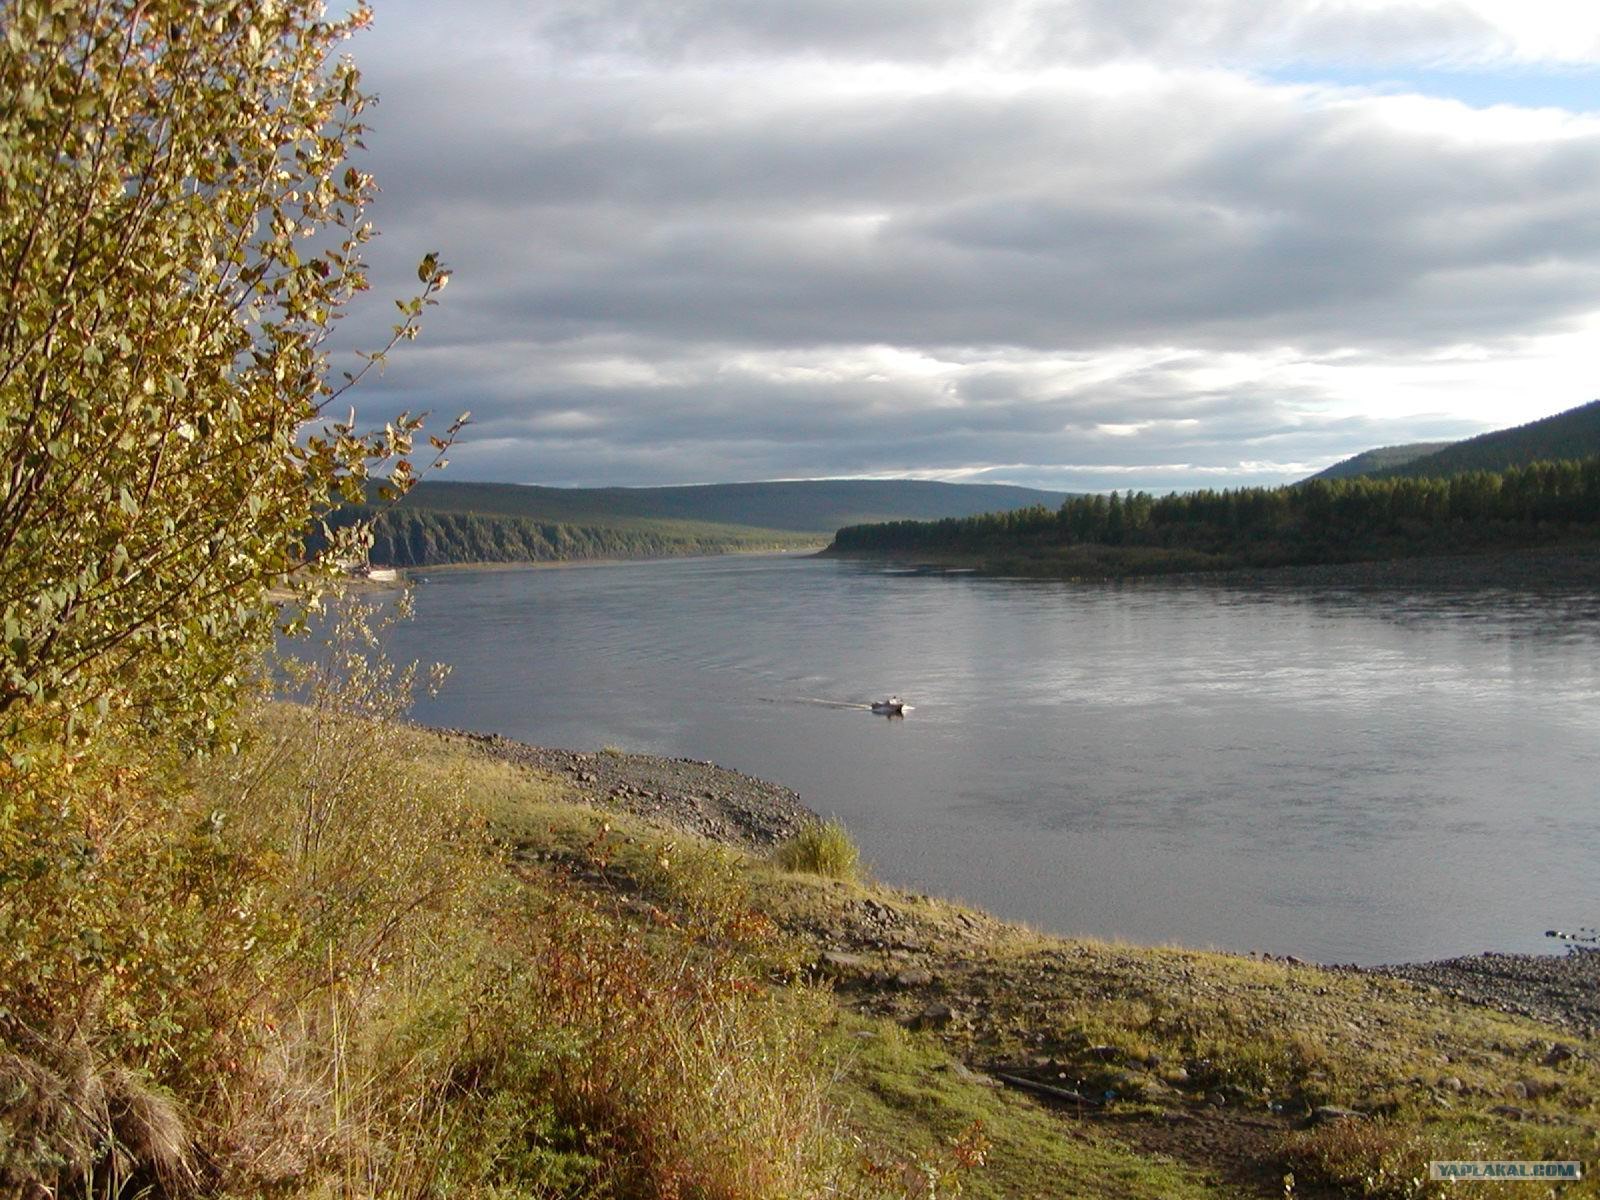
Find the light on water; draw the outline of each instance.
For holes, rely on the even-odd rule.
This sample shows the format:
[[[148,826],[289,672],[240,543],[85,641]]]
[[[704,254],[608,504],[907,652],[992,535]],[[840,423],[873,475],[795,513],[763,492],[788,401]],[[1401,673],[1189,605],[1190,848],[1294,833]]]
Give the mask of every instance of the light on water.
[[[1550,950],[1543,929],[1591,924],[1599,913],[1600,613],[1589,595],[1413,594],[1298,589],[1242,591],[1155,582],[1113,587],[893,575],[871,566],[800,558],[729,558],[558,570],[435,573],[417,592],[417,620],[401,630],[398,652],[454,665],[445,693],[418,709],[419,719],[579,749],[603,746],[712,760],[794,786],[814,809],[843,818],[883,879],[955,897],[1061,932],[1289,953],[1329,961],[1398,961],[1488,950]],[[904,721],[875,716],[860,707],[893,691],[916,707]]]

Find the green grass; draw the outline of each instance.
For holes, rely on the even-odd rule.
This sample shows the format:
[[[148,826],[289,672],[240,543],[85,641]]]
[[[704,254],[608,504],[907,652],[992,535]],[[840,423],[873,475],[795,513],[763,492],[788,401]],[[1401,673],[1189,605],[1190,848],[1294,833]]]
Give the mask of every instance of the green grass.
[[[835,1094],[868,1144],[890,1158],[895,1153],[932,1157],[976,1126],[988,1145],[984,1166],[962,1179],[965,1195],[1000,1199],[1019,1196],[1197,1198],[1231,1194],[1207,1180],[1205,1173],[1158,1155],[1143,1155],[1096,1131],[1067,1127],[1059,1118],[1017,1093],[980,1082],[937,1044],[890,1022],[841,1019],[836,1037],[853,1047]]]

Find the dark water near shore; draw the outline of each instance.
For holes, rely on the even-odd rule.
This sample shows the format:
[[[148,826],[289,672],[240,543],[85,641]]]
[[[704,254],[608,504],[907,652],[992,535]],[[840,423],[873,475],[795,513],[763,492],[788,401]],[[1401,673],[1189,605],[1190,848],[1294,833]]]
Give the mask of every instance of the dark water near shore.
[[[417,588],[417,619],[398,637],[398,653],[454,664],[445,693],[416,712],[423,722],[497,732],[536,743],[706,758],[793,786],[814,809],[843,817],[883,879],[960,898],[1051,930],[1373,963],[1494,950],[1552,951],[1543,929],[1600,924],[1600,599],[1591,593],[1389,592],[1318,589],[1246,590],[1176,584],[1087,585],[891,575],[872,565],[803,558],[730,558],[567,569],[437,573]],[[895,690],[916,706],[904,721],[819,702],[861,702]]]

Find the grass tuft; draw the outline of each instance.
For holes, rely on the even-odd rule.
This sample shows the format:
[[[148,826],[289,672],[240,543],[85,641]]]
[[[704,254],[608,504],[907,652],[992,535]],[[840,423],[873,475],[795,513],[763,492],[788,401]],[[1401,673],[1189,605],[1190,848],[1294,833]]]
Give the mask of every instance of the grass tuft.
[[[847,881],[854,880],[859,876],[860,856],[859,849],[841,822],[831,818],[825,821],[811,822],[778,846],[774,853],[775,862],[786,870],[811,874]]]

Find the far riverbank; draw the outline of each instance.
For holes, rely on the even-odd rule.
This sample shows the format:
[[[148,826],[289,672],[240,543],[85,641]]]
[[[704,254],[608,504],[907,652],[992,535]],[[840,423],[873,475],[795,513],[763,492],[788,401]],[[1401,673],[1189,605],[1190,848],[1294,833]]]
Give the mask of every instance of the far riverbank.
[[[1144,557],[1124,561],[1114,548],[1085,546],[1083,554],[1064,558],[991,560],[978,555],[950,554],[912,557],[824,551],[825,556],[855,561],[880,561],[891,568],[935,574],[956,570],[1000,578],[1055,579],[1085,583],[1191,582],[1241,587],[1456,589],[1482,587],[1522,590],[1600,587],[1600,542],[1463,554],[1433,555],[1375,560],[1252,567],[1213,565],[1194,555],[1160,559]]]
[[[622,567],[653,563],[706,561],[729,558],[806,557],[818,554],[827,547],[821,540],[794,547],[765,547],[679,555],[656,555],[636,557],[606,557],[508,561],[456,562],[432,565],[387,567],[396,571],[402,580],[411,581],[430,575],[518,570],[557,570],[594,567]]]

